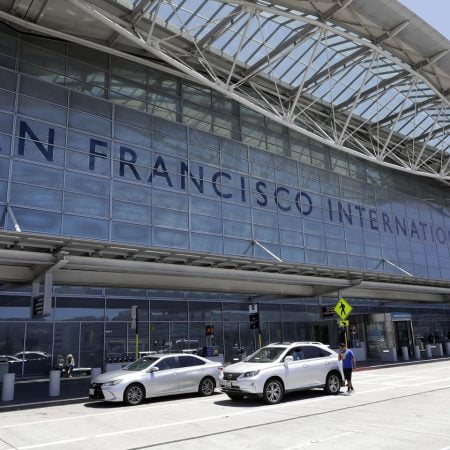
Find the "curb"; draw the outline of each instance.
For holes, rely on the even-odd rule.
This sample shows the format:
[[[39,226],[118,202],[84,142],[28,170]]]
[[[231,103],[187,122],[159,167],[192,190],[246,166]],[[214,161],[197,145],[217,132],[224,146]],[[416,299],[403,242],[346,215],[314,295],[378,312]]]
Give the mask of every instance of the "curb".
[[[80,403],[90,401],[90,397],[78,397],[74,398],[51,400],[44,400],[35,402],[21,403],[12,403],[8,405],[4,405],[0,406],[0,411],[3,412],[3,411],[22,410],[42,407],[53,406],[60,406],[70,404]],[[10,403],[9,401],[4,403]]]
[[[358,371],[373,370],[394,367],[398,367],[410,365],[416,365],[436,362],[445,361],[450,361],[450,357],[446,357],[442,358],[435,358],[423,360],[419,360],[405,361],[389,363],[381,364],[377,364],[369,366],[364,366],[356,369],[353,371]]]

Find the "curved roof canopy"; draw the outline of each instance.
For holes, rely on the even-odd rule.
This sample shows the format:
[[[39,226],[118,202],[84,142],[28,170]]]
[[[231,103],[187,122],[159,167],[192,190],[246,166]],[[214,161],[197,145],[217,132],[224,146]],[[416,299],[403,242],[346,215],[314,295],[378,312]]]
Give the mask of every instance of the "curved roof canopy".
[[[34,31],[70,40],[149,65],[151,56],[201,84],[208,86],[283,125],[335,148],[381,165],[450,183],[449,95],[450,91],[450,44],[448,40],[395,0],[231,0],[0,0],[0,18]]]

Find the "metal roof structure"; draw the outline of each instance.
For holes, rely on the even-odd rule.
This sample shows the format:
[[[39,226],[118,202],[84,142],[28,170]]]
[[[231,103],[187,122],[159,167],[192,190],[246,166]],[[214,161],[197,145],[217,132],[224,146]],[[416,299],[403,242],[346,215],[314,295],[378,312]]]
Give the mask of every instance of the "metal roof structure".
[[[291,297],[306,297],[338,295],[342,293],[347,297],[395,301],[438,303],[450,303],[450,281],[425,279],[417,277],[368,271],[332,268],[302,264],[183,251],[173,251],[168,249],[130,245],[20,232],[1,232],[0,237],[0,289],[7,290],[21,284],[29,285],[49,280],[56,285],[122,287],[135,288],[206,291],[220,292]]]
[[[282,125],[298,132],[299,140],[306,135],[321,143],[381,165],[418,175],[430,177],[448,185],[450,178],[449,96],[450,90],[450,44],[448,40],[395,0],[177,0],[0,0],[0,19],[22,29],[75,42],[146,65],[164,67],[211,88]]]

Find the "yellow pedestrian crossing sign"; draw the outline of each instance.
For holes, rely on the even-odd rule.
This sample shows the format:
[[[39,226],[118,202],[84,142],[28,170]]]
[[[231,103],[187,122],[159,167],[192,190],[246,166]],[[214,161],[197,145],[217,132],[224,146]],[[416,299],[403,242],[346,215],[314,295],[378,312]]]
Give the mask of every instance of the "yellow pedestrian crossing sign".
[[[340,320],[338,324],[339,327],[348,327],[350,323],[350,321],[348,320]]]
[[[347,318],[350,314],[353,308],[351,306],[344,298],[340,298],[336,305],[335,304],[334,310],[339,317],[343,320]]]

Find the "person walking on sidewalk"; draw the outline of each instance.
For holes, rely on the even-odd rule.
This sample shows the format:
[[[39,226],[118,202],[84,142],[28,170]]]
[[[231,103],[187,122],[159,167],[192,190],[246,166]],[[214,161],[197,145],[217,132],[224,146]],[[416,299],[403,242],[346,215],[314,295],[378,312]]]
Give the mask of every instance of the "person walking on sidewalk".
[[[338,358],[339,361],[342,361],[343,365],[344,378],[347,383],[347,388],[348,386],[347,393],[349,394],[354,392],[352,381],[352,372],[356,367],[356,363],[355,356],[352,350],[348,349],[345,343],[340,343],[340,350]]]

